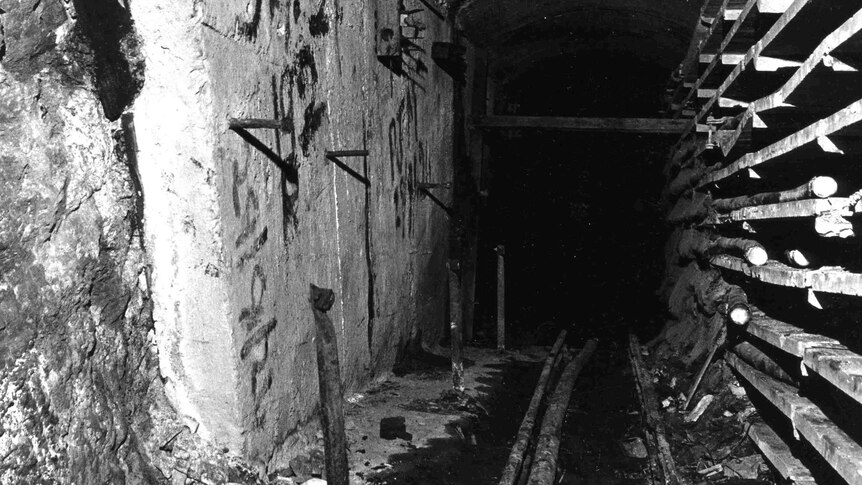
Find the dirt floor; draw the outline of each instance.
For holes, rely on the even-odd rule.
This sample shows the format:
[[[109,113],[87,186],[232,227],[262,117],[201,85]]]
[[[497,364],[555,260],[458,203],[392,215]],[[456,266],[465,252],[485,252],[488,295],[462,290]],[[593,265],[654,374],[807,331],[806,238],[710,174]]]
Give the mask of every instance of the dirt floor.
[[[579,485],[608,484],[630,485],[650,483],[647,477],[647,460],[628,455],[622,443],[633,446],[642,438],[639,402],[626,352],[615,342],[603,342],[582,372],[574,389],[563,430],[560,455],[560,466],[561,484]]]
[[[352,484],[497,484],[537,381],[548,347],[532,346],[513,351],[466,347],[465,393],[452,392],[450,365],[444,350],[412,357],[395,369],[394,375],[366,392],[349,397],[345,410]],[[781,483],[745,435],[750,423],[759,419],[744,390],[720,361],[711,365],[688,411],[682,411],[683,399],[697,369],[687,369],[666,360],[655,360],[644,350],[647,372],[657,396],[677,469],[684,483],[733,485]],[[582,372],[573,391],[561,438],[557,483],[573,485],[613,484],[636,485],[655,483],[648,458],[639,398],[624,339],[614,338],[602,342]],[[697,419],[690,420],[690,412],[705,395],[711,402]],[[719,470],[710,474],[698,473],[711,468]]]
[[[530,399],[547,351],[544,347],[530,347],[515,351],[498,352],[494,349],[466,348],[465,393],[461,395],[452,391],[450,367],[448,359],[429,354],[410,360],[396,370],[396,375],[362,395],[354,396],[345,411],[349,444],[352,483],[398,484],[493,484],[497,482],[509,453],[513,439]]]

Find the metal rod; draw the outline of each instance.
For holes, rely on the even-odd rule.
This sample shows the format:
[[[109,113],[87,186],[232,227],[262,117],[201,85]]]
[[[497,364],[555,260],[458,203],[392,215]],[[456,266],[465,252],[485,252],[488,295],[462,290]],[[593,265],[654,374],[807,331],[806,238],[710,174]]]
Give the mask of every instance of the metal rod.
[[[426,0],[419,0],[424,6],[441,20],[445,20],[445,16],[431,4]]]
[[[326,150],[325,153],[326,157],[349,157],[368,156],[369,154],[368,150],[350,150],[330,151]]]
[[[521,471],[526,469],[525,455],[531,441],[539,408],[546,393],[551,374],[558,361],[558,356],[565,341],[567,330],[562,330],[554,344],[550,349],[527,410],[518,431],[517,438],[510,453],[508,461],[503,471],[499,485],[514,485],[519,474],[527,475]]]
[[[332,321],[327,313],[334,303],[334,294],[332,290],[316,287],[313,283],[310,287],[310,298],[316,326],[316,341],[318,375],[324,440],[326,483],[337,485],[349,485],[349,472],[346,452],[347,446],[343,410],[343,392],[340,374],[336,334]]]
[[[336,152],[327,152],[326,158],[333,163],[356,179],[365,185],[370,187],[370,182],[367,178],[355,171],[334,155],[331,154]]]
[[[710,350],[704,362],[690,388],[682,407],[683,411],[687,410],[696,392],[718,349],[721,348],[724,343],[726,336],[726,332],[725,328],[721,328],[716,338],[713,342]]]
[[[291,131],[290,120],[286,118],[279,119],[237,118],[231,118],[229,121],[229,129],[235,129],[239,128],[244,129],[253,129],[257,128],[276,129],[289,132]]]
[[[265,156],[288,175],[288,180],[294,183],[297,181],[296,168],[286,162],[256,137],[243,128],[238,128],[231,127],[230,129],[236,133],[245,141],[262,153]]]
[[[464,391],[463,376],[463,348],[461,296],[460,273],[460,261],[457,259],[449,259],[447,264],[449,276],[450,331],[452,379],[454,389],[460,391]]]
[[[439,183],[433,182],[417,182],[416,187],[420,189],[443,188],[450,189],[453,185],[449,182],[443,182]]]
[[[579,353],[565,368],[553,393],[549,398],[536,448],[528,485],[551,485],[555,483],[562,425],[566,414],[574,385],[581,371],[595,350],[598,342],[594,339],[590,339]]]
[[[440,207],[445,211],[447,215],[451,217],[453,214],[452,210],[447,206],[440,200],[432,194],[425,188],[419,187],[419,191],[426,196],[431,199],[434,203]]]
[[[503,245],[498,245],[495,249],[497,253],[497,342],[497,350],[505,350],[505,262],[504,257],[505,253],[505,249]]]

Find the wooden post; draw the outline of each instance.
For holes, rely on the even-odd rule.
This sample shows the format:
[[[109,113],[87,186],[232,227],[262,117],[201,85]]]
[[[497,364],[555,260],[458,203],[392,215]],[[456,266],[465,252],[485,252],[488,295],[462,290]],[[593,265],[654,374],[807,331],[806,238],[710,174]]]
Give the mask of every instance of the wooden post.
[[[453,388],[458,391],[464,391],[463,378],[463,347],[461,295],[460,280],[460,262],[457,258],[448,260],[449,288],[451,360]]]
[[[732,238],[716,236],[694,229],[688,229],[683,234],[678,243],[678,252],[682,257],[690,259],[708,258],[718,249],[729,252],[742,254],[749,263],[758,266],[764,265],[768,260],[768,255],[764,247],[756,241],[740,238]]]
[[[550,350],[536,386],[527,411],[523,419],[518,432],[516,441],[512,449],[498,485],[514,485],[519,475],[526,475],[522,470],[528,470],[528,464],[525,460],[525,455],[530,443],[539,409],[547,389],[551,373],[559,361],[561,355],[560,350],[564,344],[567,332],[562,329],[555,343]]]
[[[806,183],[793,189],[779,192],[772,192],[741,196],[728,199],[717,199],[712,202],[712,207],[719,212],[728,212],[739,209],[759,205],[795,201],[813,197],[824,198],[832,196],[837,190],[837,183],[832,177],[816,176]]]
[[[339,367],[337,342],[335,330],[331,320],[327,313],[334,303],[334,294],[332,290],[316,287],[313,283],[310,287],[311,293],[311,302],[315,321],[318,376],[322,415],[322,425],[324,437],[326,482],[333,485],[348,485],[347,443],[344,425],[343,406],[343,394]]]
[[[503,245],[496,246],[497,258],[497,345],[497,350],[505,350],[505,263],[504,261],[505,249]]]
[[[732,350],[741,359],[759,371],[764,373],[784,383],[797,387],[799,386],[799,382],[792,376],[779,364],[769,356],[749,342],[744,341],[737,344]]]
[[[597,345],[596,339],[589,340],[581,351],[565,368],[552,395],[549,399],[536,448],[528,485],[550,485],[555,483],[555,479],[562,426],[568,406],[574,384],[580,372],[594,351]]]
[[[722,326],[716,338],[712,343],[710,351],[706,357],[706,359],[691,386],[684,402],[682,409],[683,411],[687,410],[699,385],[703,378],[719,348],[721,348],[725,341],[727,333],[726,331],[726,327]]]

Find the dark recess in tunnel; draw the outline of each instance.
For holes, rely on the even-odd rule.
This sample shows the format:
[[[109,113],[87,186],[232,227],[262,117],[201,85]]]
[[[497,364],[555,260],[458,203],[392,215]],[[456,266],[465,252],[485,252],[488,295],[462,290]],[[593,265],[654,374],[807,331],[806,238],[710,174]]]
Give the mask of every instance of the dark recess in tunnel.
[[[105,117],[112,121],[118,119],[126,107],[130,105],[143,86],[144,72],[144,62],[140,52],[130,12],[122,3],[112,0],[74,0],[73,4],[78,17],[74,27],[74,32],[77,43],[78,59],[89,74],[103,108]]]
[[[493,336],[496,313],[496,256],[493,249],[498,243],[506,246],[506,315],[509,344],[550,343],[558,329],[575,324],[578,336],[623,336],[631,329],[648,339],[658,331],[663,313],[656,294],[663,266],[662,248],[666,234],[658,202],[661,180],[661,164],[667,148],[673,141],[670,135],[619,133],[583,133],[543,130],[508,130],[492,133],[485,139],[489,147],[489,178],[484,183],[490,194],[480,212],[480,239],[477,299],[477,328]],[[631,55],[584,52],[546,59],[516,77],[502,81],[504,105],[497,108],[498,114],[603,117],[659,117],[660,96],[667,69]]]

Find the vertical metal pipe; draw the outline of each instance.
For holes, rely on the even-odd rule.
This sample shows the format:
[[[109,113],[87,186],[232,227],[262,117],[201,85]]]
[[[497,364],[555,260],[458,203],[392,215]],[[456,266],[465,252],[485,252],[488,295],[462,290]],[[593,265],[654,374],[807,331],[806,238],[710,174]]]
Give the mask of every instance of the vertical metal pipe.
[[[453,388],[459,391],[464,391],[463,378],[463,349],[462,318],[462,306],[460,280],[460,262],[457,258],[448,260],[449,286],[451,359]]]
[[[497,258],[497,350],[505,350],[505,263],[504,261],[505,249],[503,245],[496,246]]]

